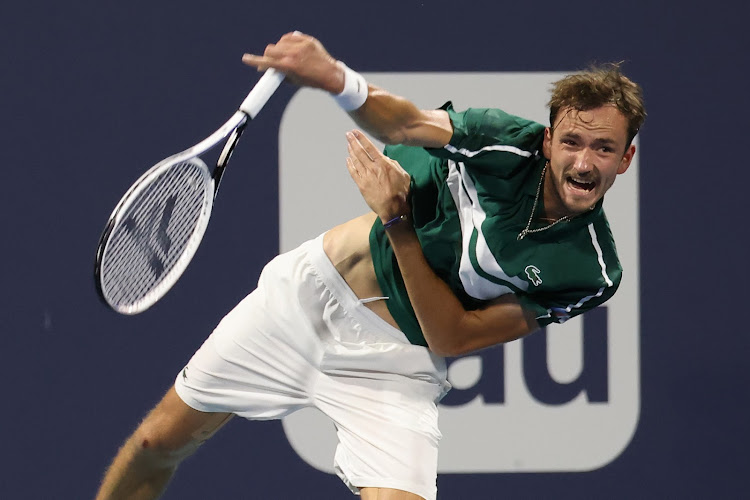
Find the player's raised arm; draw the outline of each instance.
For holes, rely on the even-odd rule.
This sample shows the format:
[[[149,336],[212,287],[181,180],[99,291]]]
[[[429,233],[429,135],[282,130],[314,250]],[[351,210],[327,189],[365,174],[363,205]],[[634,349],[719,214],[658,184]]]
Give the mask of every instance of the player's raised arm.
[[[332,57],[318,40],[313,37],[297,32],[285,34],[276,44],[268,44],[262,56],[249,54],[243,55],[243,62],[260,70],[274,68],[285,73],[290,81],[298,85],[322,89],[332,94],[359,126],[382,142],[389,144],[403,144],[428,147],[442,147],[448,143],[452,135],[452,126],[447,113],[442,110],[421,110],[410,101],[367,83],[361,76]]]

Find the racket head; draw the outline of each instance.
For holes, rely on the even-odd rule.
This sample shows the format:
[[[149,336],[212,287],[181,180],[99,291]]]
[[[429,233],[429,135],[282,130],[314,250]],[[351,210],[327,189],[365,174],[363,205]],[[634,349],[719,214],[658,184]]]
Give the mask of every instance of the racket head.
[[[100,238],[95,261],[95,282],[100,298],[112,309],[123,314],[131,315],[143,312],[164,296],[180,277],[193,257],[205,232],[211,213],[214,194],[214,181],[205,163],[199,158],[170,157],[152,167],[135,182],[119,202],[110,217]]]

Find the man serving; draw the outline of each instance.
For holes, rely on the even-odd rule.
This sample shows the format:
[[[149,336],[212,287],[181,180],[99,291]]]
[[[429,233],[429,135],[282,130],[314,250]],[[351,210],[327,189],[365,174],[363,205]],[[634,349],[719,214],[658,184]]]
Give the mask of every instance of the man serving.
[[[641,89],[612,65],[569,76],[553,85],[549,127],[494,109],[454,110],[450,102],[437,110],[421,110],[405,99],[368,84],[363,77],[333,58],[316,39],[295,31],[268,46],[263,55],[244,55],[243,62],[260,70],[276,68],[295,84],[326,90],[362,129],[349,131],[346,167],[372,212],[334,228],[271,261],[262,272],[257,288],[228,314],[176,378],[175,385],[124,444],[106,474],[98,498],[157,498],[180,463],[234,414],[250,419],[280,418],[307,406],[317,407],[334,421],[339,441],[334,466],[345,485],[365,499],[435,499],[438,449],[437,403],[448,389],[444,356],[456,356],[520,338],[544,325],[559,323],[599,305],[615,294],[622,271],[602,205],[604,194],[629,167],[636,149],[632,142],[645,118]],[[383,154],[374,147],[365,132],[388,144]]]

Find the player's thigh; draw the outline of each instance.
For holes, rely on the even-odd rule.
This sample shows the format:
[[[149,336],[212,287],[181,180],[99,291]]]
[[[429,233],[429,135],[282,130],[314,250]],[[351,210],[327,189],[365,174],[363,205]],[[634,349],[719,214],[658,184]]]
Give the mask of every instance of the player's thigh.
[[[439,440],[441,436],[437,424],[438,412],[434,397],[440,389],[430,382],[400,378],[376,378],[376,374],[370,373],[373,378],[327,377],[319,379],[316,395],[316,405],[335,422],[339,441],[333,463],[339,476],[353,491],[375,488],[391,489],[411,492],[412,496],[394,498],[435,498]]]
[[[158,404],[146,417],[137,430],[135,436],[140,440],[138,444],[142,447],[167,451],[184,451],[189,452],[209,438],[232,417],[232,413],[208,413],[195,410],[183,402],[172,386]]]
[[[369,487],[367,488],[362,488],[360,492],[362,500],[423,500],[423,497],[420,496],[413,493],[401,490],[388,488],[379,488]]]

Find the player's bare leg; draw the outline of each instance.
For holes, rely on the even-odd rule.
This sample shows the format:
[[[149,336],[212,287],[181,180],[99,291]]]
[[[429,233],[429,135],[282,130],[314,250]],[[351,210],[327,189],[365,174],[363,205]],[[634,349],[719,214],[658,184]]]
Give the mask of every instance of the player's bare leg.
[[[425,500],[421,496],[408,492],[402,490],[385,488],[379,488],[370,487],[366,488],[362,488],[360,492],[362,500]]]
[[[202,413],[187,406],[171,388],[160,402],[148,415],[133,434],[120,449],[105,475],[95,500],[142,499],[155,499],[162,493],[180,462],[189,456],[231,418],[232,414],[222,413]]]

